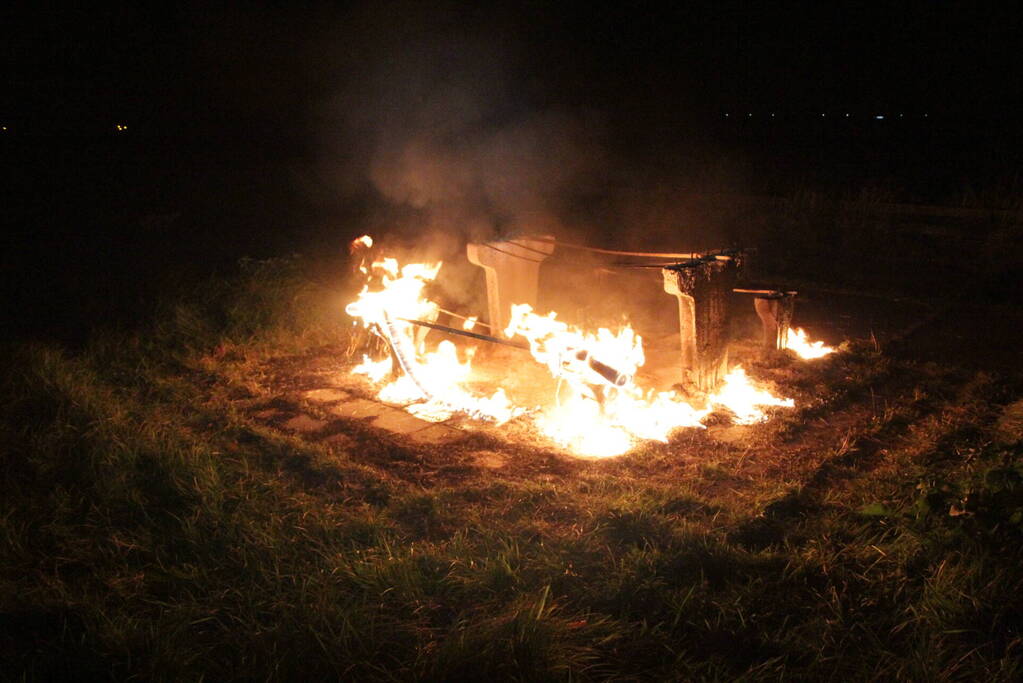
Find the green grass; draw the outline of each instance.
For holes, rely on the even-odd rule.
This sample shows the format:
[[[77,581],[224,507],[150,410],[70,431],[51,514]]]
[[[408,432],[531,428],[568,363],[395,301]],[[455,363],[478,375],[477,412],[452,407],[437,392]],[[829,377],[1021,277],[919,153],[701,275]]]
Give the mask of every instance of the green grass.
[[[351,420],[334,425],[351,438],[341,446],[287,434],[251,418],[251,406],[292,399],[311,359],[342,358],[354,345],[339,315],[344,298],[338,286],[302,277],[309,264],[292,259],[248,264],[239,278],[206,284],[160,308],[152,324],[133,334],[100,335],[81,353],[43,345],[21,345],[5,353],[0,428],[0,654],[6,678],[280,679],[425,680],[728,680],[797,679],[1018,680],[1023,619],[1023,473],[1018,436],[1006,435],[1002,410],[1019,391],[1003,379],[885,357],[873,344],[858,345],[822,364],[767,363],[750,369],[797,397],[802,408],[750,429],[739,442],[722,443],[706,432],[681,432],[668,445],[652,444],[617,460],[581,461],[477,436],[441,448],[406,446]],[[480,447],[498,451],[510,464],[497,470],[478,465],[471,454]]]

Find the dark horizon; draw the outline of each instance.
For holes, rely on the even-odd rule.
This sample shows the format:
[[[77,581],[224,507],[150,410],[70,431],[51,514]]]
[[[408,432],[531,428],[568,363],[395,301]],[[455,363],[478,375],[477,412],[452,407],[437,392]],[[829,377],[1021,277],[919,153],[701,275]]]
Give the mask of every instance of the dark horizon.
[[[490,94],[505,115],[554,105],[597,109],[619,119],[683,121],[692,113],[703,119],[722,113],[848,112],[928,115],[949,120],[1011,118],[1020,99],[1021,66],[1014,39],[1021,18],[1011,8],[995,9],[966,4],[950,8],[797,7],[766,10],[730,3],[597,9],[572,4],[508,3],[496,9],[466,8],[450,2],[423,8],[414,3],[315,3],[296,9],[266,3],[249,10],[210,10],[198,2],[142,11],[125,2],[76,12],[7,12],[7,83],[0,113],[4,120],[50,122],[49,128],[74,127],[77,121],[126,121],[155,129],[238,119],[311,125],[323,116],[324,104],[339,93],[365,92],[364,76],[391,63],[401,67],[387,87],[421,86],[423,76],[437,84],[472,67],[492,78]]]
[[[735,237],[716,219],[695,217],[682,199],[700,193],[848,198],[1001,208],[1018,205],[1023,128],[1016,108],[1023,74],[1012,37],[1018,13],[968,6],[937,10],[824,7],[751,11],[740,3],[606,8],[522,1],[488,9],[449,3],[313,3],[297,9],[266,2],[248,10],[210,10],[198,2],[143,10],[124,2],[76,12],[8,10],[5,23],[7,87],[0,97],[0,147],[5,157],[7,219],[14,227],[5,262],[13,319],[49,323],[67,317],[73,330],[129,297],[148,301],[166,277],[192,277],[228,268],[242,256],[265,258],[295,252],[337,254],[347,240],[368,230],[414,235],[494,235],[525,231],[566,232],[596,242],[649,240],[665,248]],[[25,285],[40,279],[53,294]]]

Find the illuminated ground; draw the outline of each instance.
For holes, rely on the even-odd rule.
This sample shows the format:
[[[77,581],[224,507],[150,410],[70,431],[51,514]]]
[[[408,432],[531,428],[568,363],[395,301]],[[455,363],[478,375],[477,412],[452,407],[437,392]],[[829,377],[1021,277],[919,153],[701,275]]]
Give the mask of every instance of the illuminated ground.
[[[1018,680],[1023,586],[1020,521],[1023,516],[1022,412],[1019,370],[998,371],[960,353],[940,361],[916,356],[935,343],[926,326],[888,346],[858,335],[844,352],[819,362],[751,362],[749,371],[796,399],[797,407],[756,426],[732,427],[721,414],[704,430],[680,430],[667,444],[647,443],[620,458],[576,459],[527,435],[409,424],[407,414],[380,406],[341,373],[351,359],[334,292],[307,291],[301,284],[267,291],[259,281],[163,310],[155,326],[136,335],[101,337],[79,355],[43,345],[11,349],[4,375],[0,525],[0,653],[15,678],[77,678],[450,680],[883,679]],[[1001,340],[1015,322],[1008,316],[1005,329],[989,324],[987,336]],[[1009,366],[1017,349],[1002,346]],[[931,326],[954,324],[940,315]]]

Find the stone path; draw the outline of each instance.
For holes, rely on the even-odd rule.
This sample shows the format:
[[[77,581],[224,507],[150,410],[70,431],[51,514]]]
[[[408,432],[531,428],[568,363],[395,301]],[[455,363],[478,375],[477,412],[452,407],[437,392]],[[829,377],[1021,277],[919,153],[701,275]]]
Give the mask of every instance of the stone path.
[[[446,424],[425,421],[399,408],[368,399],[355,397],[340,388],[321,388],[302,392],[301,398],[330,415],[349,420],[364,420],[373,426],[403,437],[416,444],[435,445],[452,442],[462,437],[464,432]],[[295,410],[266,408],[251,414],[262,421],[275,423],[285,430],[306,436],[314,436],[328,427],[332,421],[318,418],[303,412],[296,405]],[[350,438],[343,434],[331,434],[324,439],[330,442],[344,443]]]

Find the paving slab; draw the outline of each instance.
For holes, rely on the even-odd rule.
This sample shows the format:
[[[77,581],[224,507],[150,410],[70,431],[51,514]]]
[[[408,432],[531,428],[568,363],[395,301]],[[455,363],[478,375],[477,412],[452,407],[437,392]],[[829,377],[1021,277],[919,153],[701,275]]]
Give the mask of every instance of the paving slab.
[[[381,411],[373,422],[374,426],[388,430],[400,434],[411,434],[420,430],[433,426],[433,423],[427,422],[408,413],[403,410],[386,406],[382,406],[385,410]]]
[[[287,429],[302,432],[316,432],[323,428],[327,423],[323,421],[304,414],[299,414],[284,422],[282,426]]]
[[[352,419],[370,419],[373,426],[405,436],[418,443],[427,444],[446,443],[460,438],[463,434],[459,429],[421,419],[399,408],[364,399],[353,399],[335,405],[329,408],[331,413],[340,417]]]
[[[320,403],[336,403],[350,398],[349,392],[334,388],[321,388],[303,392],[303,397],[308,400]]]
[[[393,409],[380,403],[364,399],[355,399],[340,403],[330,408],[330,412],[340,417],[353,419],[366,418],[374,418],[386,411]]]
[[[410,439],[418,443],[434,445],[452,442],[461,438],[465,433],[455,428],[440,424],[432,424],[423,429],[413,432],[408,435]]]

